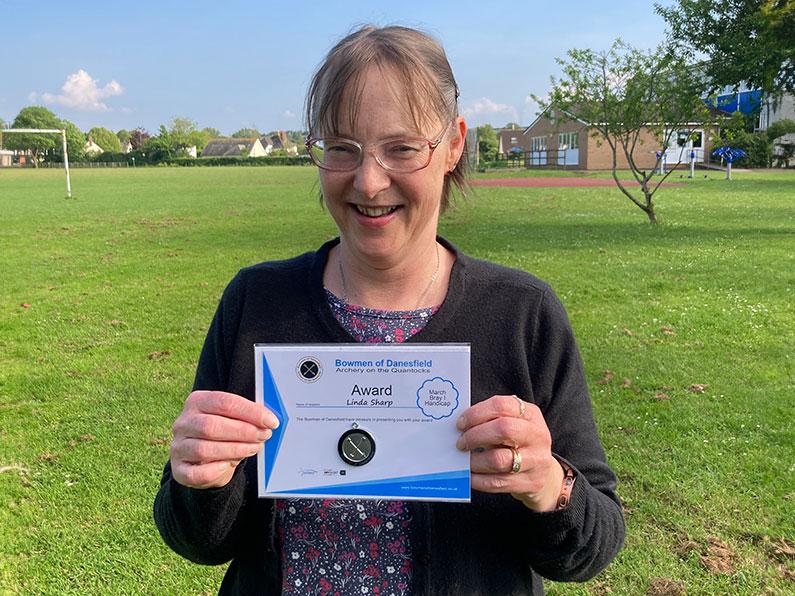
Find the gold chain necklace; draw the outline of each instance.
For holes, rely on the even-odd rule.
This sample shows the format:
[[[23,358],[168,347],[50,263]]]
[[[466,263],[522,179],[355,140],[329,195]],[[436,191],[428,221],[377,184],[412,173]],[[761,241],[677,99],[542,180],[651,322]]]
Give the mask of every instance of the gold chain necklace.
[[[436,250],[436,266],[429,282],[417,303],[415,310],[419,309],[430,290],[436,279],[440,268],[440,263],[439,244],[435,242]],[[342,264],[341,253],[338,260],[339,271],[342,284],[343,294],[342,299],[345,304],[349,304],[347,286]]]

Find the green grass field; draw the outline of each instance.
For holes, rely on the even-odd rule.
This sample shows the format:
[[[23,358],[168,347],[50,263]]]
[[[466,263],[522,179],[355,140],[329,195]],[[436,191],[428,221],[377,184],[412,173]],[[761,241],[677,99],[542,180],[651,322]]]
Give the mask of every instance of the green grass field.
[[[660,226],[650,228],[643,214],[612,188],[561,189],[481,188],[444,217],[441,233],[470,254],[530,271],[550,282],[566,304],[582,350],[602,439],[619,480],[628,520],[628,543],[617,561],[593,582],[579,586],[547,585],[551,594],[790,594],[795,588],[795,511],[793,409],[795,351],[795,173],[736,174],[731,183],[716,172],[658,193]],[[190,565],[164,547],[151,520],[151,504],[167,454],[170,426],[188,392],[203,337],[223,287],[241,266],[311,250],[336,232],[319,203],[313,168],[168,168],[73,171],[74,200],[64,200],[63,172],[0,170],[0,593],[51,594],[215,593],[224,569]]]

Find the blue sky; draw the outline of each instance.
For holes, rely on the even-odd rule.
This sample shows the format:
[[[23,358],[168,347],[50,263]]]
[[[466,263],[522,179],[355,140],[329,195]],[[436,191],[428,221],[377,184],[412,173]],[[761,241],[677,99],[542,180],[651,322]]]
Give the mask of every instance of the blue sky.
[[[652,0],[585,1],[511,0],[507,2],[408,0],[385,2],[342,0],[315,2],[302,0],[258,1],[237,0],[188,2],[136,0],[126,3],[40,0],[35,2],[0,0],[0,116],[9,124],[23,106],[42,104],[86,130],[97,125],[112,129],[144,127],[151,131],[177,116],[192,118],[201,127],[214,126],[227,135],[242,127],[254,126],[262,131],[301,128],[301,111],[307,83],[326,51],[353,26],[366,23],[411,25],[429,32],[443,42],[461,90],[461,106],[470,126],[488,123],[499,127],[512,120],[528,125],[538,109],[528,98],[529,93],[543,95],[558,67],[553,59],[573,47],[607,48],[617,36],[643,49],[664,41],[665,22],[654,13]]]

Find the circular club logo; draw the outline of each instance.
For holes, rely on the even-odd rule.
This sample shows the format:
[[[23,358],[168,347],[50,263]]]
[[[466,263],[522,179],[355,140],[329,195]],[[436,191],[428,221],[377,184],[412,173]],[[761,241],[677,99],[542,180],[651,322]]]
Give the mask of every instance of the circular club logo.
[[[320,377],[322,373],[322,367],[320,361],[312,357],[307,357],[300,360],[297,365],[296,370],[299,378],[303,381],[309,383],[317,381]]]

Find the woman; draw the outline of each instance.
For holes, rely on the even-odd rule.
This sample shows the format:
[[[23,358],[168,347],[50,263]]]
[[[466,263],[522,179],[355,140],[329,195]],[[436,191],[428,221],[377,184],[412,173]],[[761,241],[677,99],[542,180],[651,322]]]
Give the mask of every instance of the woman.
[[[457,87],[442,47],[428,36],[410,29],[366,27],[347,36],[331,50],[312,81],[307,99],[308,149],[319,170],[322,200],[339,228],[339,239],[289,261],[262,264],[242,270],[226,289],[201,354],[194,389],[175,423],[171,454],[155,504],[155,518],[163,538],[175,551],[194,561],[211,565],[231,561],[221,593],[424,594],[542,594],[541,575],[557,580],[582,581],[598,573],[619,551],[625,531],[614,480],[596,433],[580,359],[562,306],[546,284],[527,274],[469,258],[436,234],[439,215],[448,202],[452,184],[464,186],[466,124],[457,110]],[[471,342],[472,406],[460,415],[458,448],[471,453],[472,504],[289,499],[276,501],[256,498],[256,453],[278,423],[273,414],[254,402],[253,344],[261,342],[320,343],[355,341]],[[376,536],[362,519],[388,520]]]

